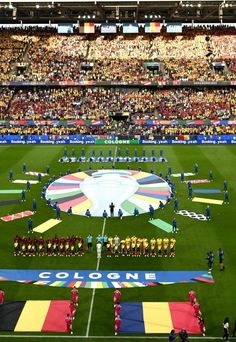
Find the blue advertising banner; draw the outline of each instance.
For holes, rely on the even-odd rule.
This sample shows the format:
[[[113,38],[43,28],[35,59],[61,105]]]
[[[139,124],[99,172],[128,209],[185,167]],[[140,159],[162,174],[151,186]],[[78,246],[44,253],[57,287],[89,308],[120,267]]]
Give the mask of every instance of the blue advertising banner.
[[[182,33],[182,23],[167,23],[167,33]]]
[[[58,27],[57,32],[60,34],[72,34],[73,32],[73,23],[60,23],[62,24],[58,24]]]
[[[20,144],[24,145],[39,144],[48,145],[68,144],[87,145],[85,144],[119,145],[124,144],[129,145],[140,144],[163,145],[167,144],[178,145],[197,145],[195,144],[207,145],[236,144],[236,135],[226,135],[207,137],[203,135],[196,136],[192,137],[191,136],[186,140],[166,139],[154,140],[142,139],[138,140],[134,139],[119,140],[115,135],[110,139],[102,139],[98,136],[92,136],[72,135],[60,137],[49,136],[39,135],[30,136],[10,135],[0,136],[0,145],[13,144]]]
[[[191,140],[166,140],[168,139],[160,140],[139,140],[139,144],[164,145],[198,145],[196,144],[205,145],[213,145],[232,144],[236,144],[236,138],[231,136],[227,136],[229,137],[223,139],[218,137],[215,139],[210,139],[212,138],[206,139],[202,139],[198,137],[197,139]]]
[[[101,33],[103,34],[116,33],[117,31],[117,29],[116,24],[101,24]]]
[[[72,286],[90,288],[112,288],[135,287],[141,287],[163,285],[172,283],[200,282],[209,283],[214,283],[213,276],[206,271],[123,271],[109,270],[105,271],[87,270],[34,270],[4,269],[0,269],[0,281],[14,281],[26,283],[32,283],[36,285],[58,286],[65,287],[74,287]]]
[[[139,33],[139,28],[138,24],[134,23],[123,23],[123,31],[124,35],[126,32],[126,34],[131,33]]]

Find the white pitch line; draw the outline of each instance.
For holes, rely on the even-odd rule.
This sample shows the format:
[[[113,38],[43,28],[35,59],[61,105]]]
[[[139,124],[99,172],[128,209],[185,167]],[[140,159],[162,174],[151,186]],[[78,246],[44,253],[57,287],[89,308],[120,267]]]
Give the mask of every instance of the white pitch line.
[[[9,335],[5,334],[7,335],[0,335],[0,338],[22,338],[27,339],[27,338],[31,339],[32,338],[37,339],[35,338],[42,339],[46,338],[51,339],[75,339],[73,338],[80,339],[106,339],[110,340],[125,339],[141,339],[148,340],[146,339],[165,340],[166,342],[167,336],[168,335],[164,336],[124,336],[123,335],[117,336],[90,336],[70,335],[64,335],[66,336],[60,335],[43,335],[45,334],[37,335],[25,335],[13,334]],[[218,340],[222,341],[222,337],[204,336],[206,337],[198,336],[200,337],[194,336],[193,337],[189,337],[189,340]],[[232,337],[230,339],[235,341],[236,337]]]
[[[86,332],[86,337],[89,337],[89,334],[91,322],[93,308],[94,300],[96,289],[97,288],[93,288],[91,301],[90,306],[89,314],[88,319],[87,327]],[[106,218],[104,218],[102,230],[102,238],[104,235],[106,222]],[[100,263],[101,258],[98,258],[96,267],[96,271],[100,270],[99,269]]]
[[[117,153],[117,147],[116,145],[113,159],[113,165],[112,163],[113,167],[115,165],[115,161]]]

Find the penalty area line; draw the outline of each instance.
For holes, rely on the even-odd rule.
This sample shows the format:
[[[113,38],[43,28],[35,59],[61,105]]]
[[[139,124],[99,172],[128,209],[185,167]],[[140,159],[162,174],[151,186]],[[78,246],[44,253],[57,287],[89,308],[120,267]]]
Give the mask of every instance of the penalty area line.
[[[91,301],[90,306],[88,320],[86,332],[86,336],[88,339],[89,335],[90,328],[92,315],[93,310],[94,300],[96,289],[97,288],[93,288]],[[106,218],[104,218],[102,230],[102,238],[104,235],[106,222]],[[98,258],[96,267],[96,271],[100,270],[99,269],[100,263],[101,258]]]
[[[90,336],[70,335],[64,335],[66,336],[60,335],[24,335],[16,334],[18,335],[13,334],[9,335],[0,335],[0,338],[22,338],[26,339],[29,338],[29,339],[33,338],[44,339],[42,338],[55,339],[72,339],[74,338],[79,339],[77,338],[84,339],[106,339],[110,340],[125,339],[141,339],[148,340],[148,339],[165,340],[166,342],[167,336],[168,335],[164,336],[125,336],[120,335],[116,336]],[[222,342],[222,337],[205,336],[205,337],[201,336],[197,337],[198,336],[192,336],[194,337],[189,337],[189,340],[221,340]],[[233,337],[229,338],[235,341],[236,337]]]

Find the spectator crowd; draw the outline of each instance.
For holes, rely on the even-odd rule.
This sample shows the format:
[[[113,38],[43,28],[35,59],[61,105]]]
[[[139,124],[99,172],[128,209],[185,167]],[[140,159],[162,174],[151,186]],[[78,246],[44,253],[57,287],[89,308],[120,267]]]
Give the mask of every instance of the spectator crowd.
[[[236,93],[234,87],[208,88],[191,88],[177,87],[156,89],[146,86],[152,82],[165,82],[196,81],[200,83],[207,81],[234,81],[236,68],[236,41],[235,28],[214,28],[203,27],[199,28],[185,28],[181,34],[169,34],[162,30],[161,34],[131,35],[85,35],[77,33],[73,35],[59,35],[52,29],[36,30],[2,29],[0,40],[0,82],[18,81],[31,82],[67,82],[68,87],[47,87],[43,86],[36,88],[11,88],[1,87],[0,92],[0,134],[4,137],[8,135],[46,135],[55,136],[82,135],[117,136],[124,138],[164,139],[170,137],[184,139],[201,134],[211,136],[215,134],[234,134],[236,109],[235,104]],[[74,81],[112,82],[113,87],[69,87]],[[126,84],[143,81],[142,87],[134,88]],[[185,124],[184,120],[205,120],[205,122],[194,122]],[[125,88],[114,86],[116,82],[124,82]],[[220,120],[231,120],[229,124],[220,125]],[[149,67],[155,61],[155,68]],[[173,120],[182,120],[182,122],[173,122]],[[214,125],[208,120],[215,120]]]
[[[220,134],[235,134],[236,92],[233,88],[173,88],[156,90],[151,88],[107,88],[97,87],[89,88],[65,87],[67,88],[12,89],[4,88],[0,89],[0,113],[1,117],[0,130],[1,135],[23,134],[30,135],[42,134],[51,135],[77,135],[115,135],[123,137],[143,137],[151,139],[170,136],[174,137],[203,134],[207,135]],[[220,125],[220,120],[228,120],[231,124]],[[194,120],[203,120],[196,124]],[[216,124],[212,124],[209,120],[213,120]]]
[[[168,34],[164,32],[157,34],[124,35],[120,34],[102,36],[101,34],[87,35],[76,34],[72,35],[61,35],[51,30],[2,30],[0,41],[1,50],[0,63],[0,81],[19,81],[62,82],[79,81],[132,82],[189,81],[230,81],[235,80],[236,37],[234,28],[227,28],[223,27],[216,30],[207,28],[185,28],[181,34]],[[158,63],[158,67],[150,70],[145,64],[146,61],[153,61]],[[224,67],[220,69],[214,67],[214,62],[220,62]],[[23,63],[24,68],[19,68],[19,63]]]

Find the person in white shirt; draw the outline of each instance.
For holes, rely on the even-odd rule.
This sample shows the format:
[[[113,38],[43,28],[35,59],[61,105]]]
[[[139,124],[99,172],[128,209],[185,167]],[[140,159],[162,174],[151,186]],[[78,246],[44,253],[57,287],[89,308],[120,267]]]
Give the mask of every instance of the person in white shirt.
[[[230,341],[228,340],[229,336],[229,319],[230,318],[226,317],[223,323],[224,332],[223,339],[225,339],[225,341]]]
[[[103,243],[99,242],[96,244],[97,252],[97,258],[101,258],[102,244]]]
[[[115,234],[114,240],[114,244],[115,246],[119,246],[120,240],[120,238],[116,235]]]

